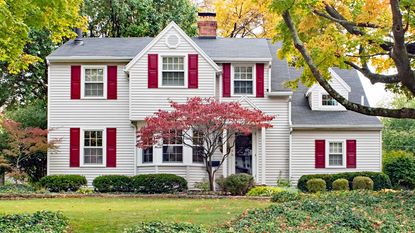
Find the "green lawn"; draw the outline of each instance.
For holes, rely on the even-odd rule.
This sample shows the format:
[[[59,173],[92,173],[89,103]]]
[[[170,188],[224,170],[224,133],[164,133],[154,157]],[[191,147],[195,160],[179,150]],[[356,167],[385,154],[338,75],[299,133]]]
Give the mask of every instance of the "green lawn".
[[[166,221],[183,221],[200,224],[207,226],[216,226],[230,220],[240,214],[245,210],[260,207],[265,207],[270,205],[270,201],[263,201],[238,199],[154,199],[132,198],[56,198],[54,199],[7,200],[0,200],[0,214],[15,213],[29,213],[41,210],[61,211],[66,216],[70,219],[70,224],[74,232],[121,232],[125,227],[137,224],[143,221],[159,220]]]

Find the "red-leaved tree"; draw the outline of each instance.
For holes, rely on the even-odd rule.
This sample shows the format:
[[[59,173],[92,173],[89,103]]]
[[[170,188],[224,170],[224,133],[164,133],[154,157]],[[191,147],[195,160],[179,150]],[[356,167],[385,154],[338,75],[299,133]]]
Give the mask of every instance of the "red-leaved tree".
[[[208,177],[211,191],[214,190],[215,175],[223,163],[230,154],[231,150],[234,146],[233,136],[237,133],[250,134],[252,130],[264,127],[269,128],[273,126],[269,122],[275,118],[265,114],[259,110],[253,110],[242,107],[239,103],[233,102],[220,102],[212,98],[204,98],[195,97],[189,99],[186,103],[180,104],[176,102],[171,102],[172,111],[159,110],[152,116],[145,119],[146,125],[141,128],[138,133],[138,147],[145,149],[163,140],[174,140],[197,151],[203,159]],[[213,157],[220,152],[219,166],[212,167]],[[221,151],[224,144],[227,145],[225,151]]]
[[[0,126],[6,133],[6,137],[7,149],[0,150],[0,166],[7,171],[9,176],[13,178],[15,182],[24,180],[27,176],[25,168],[22,164],[23,162],[33,156],[38,156],[40,152],[47,153],[48,148],[49,149],[53,150],[57,148],[56,143],[57,145],[58,140],[48,141],[47,137],[48,131],[39,128],[27,127],[28,128],[23,127],[21,123],[6,118],[0,119]]]

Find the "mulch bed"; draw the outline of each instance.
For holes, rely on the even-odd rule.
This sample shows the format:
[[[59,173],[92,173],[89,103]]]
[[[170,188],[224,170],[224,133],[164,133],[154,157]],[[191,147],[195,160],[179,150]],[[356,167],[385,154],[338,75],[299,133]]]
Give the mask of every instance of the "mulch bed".
[[[95,193],[91,194],[69,193],[32,193],[18,194],[0,193],[0,200],[16,200],[23,199],[46,198],[87,198],[92,197],[115,198],[161,198],[184,199],[237,199],[260,200],[269,201],[271,197],[257,197],[237,196],[215,195],[193,194],[181,193],[183,194],[137,194],[129,193],[125,194],[115,193]]]

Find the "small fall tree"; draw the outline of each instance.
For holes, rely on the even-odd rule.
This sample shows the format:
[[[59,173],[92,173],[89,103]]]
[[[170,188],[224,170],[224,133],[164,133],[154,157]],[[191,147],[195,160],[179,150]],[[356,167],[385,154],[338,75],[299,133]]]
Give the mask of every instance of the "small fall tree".
[[[234,145],[233,136],[237,133],[249,134],[252,130],[263,127],[268,128],[273,126],[269,123],[275,117],[266,115],[261,110],[253,110],[242,107],[239,103],[233,102],[220,102],[212,98],[202,99],[204,98],[195,97],[189,99],[186,103],[182,104],[175,102],[171,102],[172,111],[159,110],[155,115],[145,119],[146,125],[139,130],[138,135],[138,147],[145,149],[163,140],[179,140],[182,144],[198,151],[203,158],[205,164],[205,168],[209,179],[210,190],[214,190],[215,175],[228,156],[229,156]],[[224,144],[227,144],[226,151],[222,151],[218,166],[214,167],[212,165],[215,153],[221,150]],[[193,136],[197,134],[197,144]]]
[[[23,162],[33,156],[37,156],[41,153],[47,153],[47,149],[56,149],[57,140],[48,142],[47,135],[48,131],[43,129],[32,127],[24,128],[21,123],[8,119],[2,119],[1,126],[4,130],[6,132],[7,148],[2,150],[0,154],[0,165],[7,171],[9,176],[13,178],[16,182],[26,179],[25,167],[21,165]]]

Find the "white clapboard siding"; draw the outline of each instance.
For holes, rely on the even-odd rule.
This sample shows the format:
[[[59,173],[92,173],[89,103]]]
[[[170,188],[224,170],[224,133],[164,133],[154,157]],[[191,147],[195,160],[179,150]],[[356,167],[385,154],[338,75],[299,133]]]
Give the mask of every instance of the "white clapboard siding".
[[[291,177],[293,184],[296,184],[298,180],[302,175],[311,174],[319,174],[358,171],[381,171],[381,131],[342,131],[338,130],[334,131],[300,131],[294,130],[292,134]],[[357,148],[357,169],[337,168],[315,168],[315,140],[319,139],[330,140],[343,140],[352,139],[356,140]]]
[[[48,109],[49,139],[59,139],[58,151],[55,153],[48,152],[48,174],[78,174],[86,176],[90,186],[92,181],[96,176],[110,174],[115,174],[134,175],[134,169],[135,131],[129,120],[128,109],[128,82],[127,77],[123,70],[125,64],[119,64],[117,70],[118,89],[117,100],[71,100],[70,97],[71,64],[65,63],[51,63],[49,67],[49,81],[48,79],[49,91],[48,95],[49,101]],[[117,128],[117,168],[95,167],[83,167],[73,168],[69,167],[69,132],[70,128],[85,128],[94,129]]]
[[[168,54],[180,55],[195,54],[198,52],[176,31],[175,27],[170,29],[153,47],[149,49],[147,53],[132,66],[130,70],[130,120],[142,120],[147,116],[151,115],[160,109],[168,109],[169,105],[169,100],[180,102],[185,102],[188,98],[196,96],[203,97],[215,97],[215,87],[216,73],[213,67],[199,54],[198,59],[198,89],[180,88],[164,88],[159,85],[159,88],[147,88],[148,80],[148,54],[170,55]],[[166,45],[165,40],[167,37],[173,34],[179,36],[181,42],[177,48],[171,49]],[[159,65],[162,62],[159,56]],[[187,57],[186,57],[185,66],[187,66]],[[161,71],[159,71],[159,76],[161,75]]]
[[[346,110],[342,105],[334,106],[322,106],[322,95],[328,93],[318,84],[314,84],[316,85],[312,87],[313,91],[309,94],[308,99],[311,109],[316,111],[320,110],[327,111],[331,111]],[[349,93],[348,91],[342,84],[338,79],[342,79],[339,77],[337,78],[331,78],[329,82],[333,89],[335,90],[341,95],[347,99],[348,99]]]

